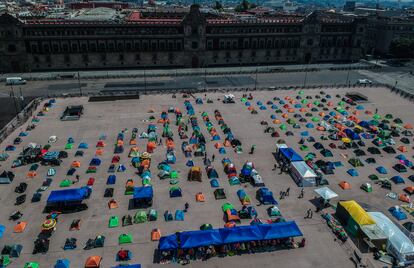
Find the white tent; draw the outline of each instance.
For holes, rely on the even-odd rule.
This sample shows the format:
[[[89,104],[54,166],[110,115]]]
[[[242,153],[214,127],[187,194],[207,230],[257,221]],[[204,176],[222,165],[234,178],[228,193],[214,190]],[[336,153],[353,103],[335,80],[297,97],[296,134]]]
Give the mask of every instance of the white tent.
[[[308,187],[317,185],[316,184],[316,178],[317,176],[313,170],[303,161],[295,161],[297,162],[292,162],[290,166],[290,170],[291,174],[295,181],[299,186]]]
[[[315,192],[319,195],[325,200],[329,200],[338,197],[338,195],[333,191],[330,188],[326,187],[321,187],[323,188],[314,189]]]
[[[369,214],[374,220],[379,228],[385,233],[388,238],[387,249],[388,253],[394,256],[397,260],[400,265],[405,266],[409,265],[414,263],[414,245],[412,241],[390,220],[387,216],[380,212],[368,212]]]

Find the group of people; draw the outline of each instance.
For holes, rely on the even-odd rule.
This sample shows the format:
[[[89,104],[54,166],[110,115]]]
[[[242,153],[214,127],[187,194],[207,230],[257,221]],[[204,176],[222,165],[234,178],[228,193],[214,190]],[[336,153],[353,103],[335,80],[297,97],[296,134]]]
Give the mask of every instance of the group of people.
[[[288,249],[300,247],[305,247],[305,238],[298,242],[295,242],[293,238],[288,238],[284,239],[278,239],[244,242],[236,243],[213,246],[214,245],[187,249],[182,249],[166,251],[160,251],[160,263],[170,263],[170,262],[183,264],[187,264],[191,261],[200,260],[206,260],[210,258],[218,256],[219,257],[231,256],[245,254],[250,254],[263,252],[267,252],[284,249]]]

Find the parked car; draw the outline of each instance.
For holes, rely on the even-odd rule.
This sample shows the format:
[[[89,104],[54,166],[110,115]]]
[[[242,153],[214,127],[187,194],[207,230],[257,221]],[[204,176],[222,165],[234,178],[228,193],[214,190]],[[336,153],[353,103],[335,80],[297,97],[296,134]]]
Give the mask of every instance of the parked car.
[[[368,79],[358,79],[357,84],[364,85],[368,85],[372,84],[372,81]]]

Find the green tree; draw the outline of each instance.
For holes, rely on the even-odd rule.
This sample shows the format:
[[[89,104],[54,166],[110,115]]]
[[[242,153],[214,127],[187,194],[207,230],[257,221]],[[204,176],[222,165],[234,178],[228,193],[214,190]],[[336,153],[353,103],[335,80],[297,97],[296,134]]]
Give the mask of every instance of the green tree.
[[[235,11],[238,12],[243,12],[248,10],[252,7],[251,6],[248,0],[242,0],[242,2],[240,4],[236,6]]]
[[[220,3],[222,2],[216,1],[215,2],[213,9],[221,11],[222,9],[223,11],[223,5]]]
[[[389,49],[390,53],[399,58],[413,58],[414,56],[414,39],[410,38],[401,38],[392,41]]]

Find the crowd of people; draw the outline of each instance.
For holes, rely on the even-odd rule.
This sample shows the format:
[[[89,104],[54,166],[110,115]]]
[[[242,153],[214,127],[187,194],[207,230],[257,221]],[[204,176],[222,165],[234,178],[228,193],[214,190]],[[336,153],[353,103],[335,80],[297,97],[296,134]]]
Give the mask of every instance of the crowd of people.
[[[221,257],[238,255],[259,253],[264,252],[268,252],[285,249],[291,249],[305,246],[306,238],[302,238],[299,242],[295,242],[293,238],[288,238],[284,239],[278,239],[255,241],[242,242],[236,243],[219,245],[213,246],[213,245],[202,247],[164,251],[160,251],[160,263],[173,263],[186,264],[196,260],[206,260],[215,257]]]

